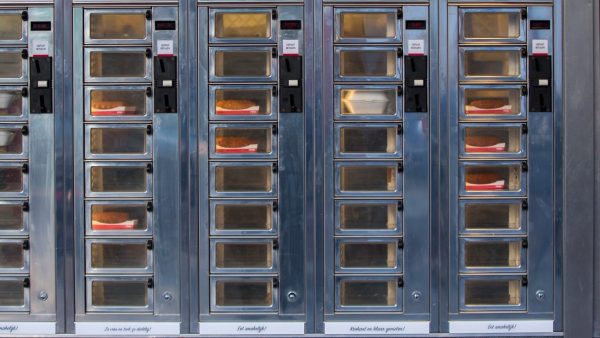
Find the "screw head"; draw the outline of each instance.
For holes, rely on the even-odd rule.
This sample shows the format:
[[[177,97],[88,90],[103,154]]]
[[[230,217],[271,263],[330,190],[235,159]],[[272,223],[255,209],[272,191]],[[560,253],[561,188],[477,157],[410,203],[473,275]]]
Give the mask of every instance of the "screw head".
[[[543,301],[545,297],[545,291],[543,290],[537,290],[536,293],[536,299],[539,301]]]
[[[288,291],[287,297],[290,302],[292,302],[296,300],[297,299],[297,295],[294,291],[290,291],[289,293]]]
[[[419,291],[413,291],[411,294],[413,301],[418,302],[420,301],[422,297],[422,293]]]
[[[49,296],[46,291],[40,291],[38,295],[38,298],[42,301],[47,301]]]
[[[163,294],[163,298],[168,301],[172,300],[173,298],[172,294],[168,292],[164,292]]]

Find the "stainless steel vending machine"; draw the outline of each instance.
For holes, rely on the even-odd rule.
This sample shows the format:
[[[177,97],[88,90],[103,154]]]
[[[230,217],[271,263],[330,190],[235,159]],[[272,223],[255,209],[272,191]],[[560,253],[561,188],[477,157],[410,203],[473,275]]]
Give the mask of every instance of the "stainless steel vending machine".
[[[28,1],[0,4],[0,334],[52,334],[56,332],[57,308],[56,238],[55,164],[54,93],[54,8],[51,2],[34,4]]]
[[[242,3],[199,2],[197,11],[198,97],[197,113],[198,129],[198,183],[198,243],[199,251],[197,284],[189,287],[197,288],[199,332],[205,334],[301,334],[305,333],[307,291],[306,280],[304,185],[305,117],[307,102],[305,94],[306,56],[310,51],[305,48],[304,34],[306,25],[303,3],[258,2],[250,1]]]
[[[73,8],[73,71],[74,95],[73,100],[75,204],[75,334],[178,334],[180,330],[180,291],[179,174],[178,45],[178,2],[131,1],[125,5],[120,1],[89,2],[81,1]]]

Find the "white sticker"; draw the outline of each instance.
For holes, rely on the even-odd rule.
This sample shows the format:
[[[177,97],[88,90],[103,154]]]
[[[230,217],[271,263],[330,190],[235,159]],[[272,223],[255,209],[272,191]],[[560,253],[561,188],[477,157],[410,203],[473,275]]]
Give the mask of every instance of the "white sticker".
[[[46,40],[34,40],[32,44],[32,55],[35,56],[48,56],[49,54],[49,42]]]
[[[425,44],[424,40],[408,40],[408,55],[425,55]]]
[[[138,335],[180,335],[180,323],[176,322],[75,322],[75,333],[83,335]]]
[[[381,322],[356,322],[325,322],[325,334],[352,335],[352,336],[361,335],[400,335],[429,334],[429,321]]]
[[[199,323],[199,333],[202,335],[281,335],[285,334],[290,335],[300,335],[304,334],[304,322],[257,322],[218,322],[206,323],[208,322]]]
[[[0,335],[7,335],[11,334],[20,335],[47,335],[56,333],[56,323],[52,322],[0,322]]]
[[[160,56],[173,56],[174,54],[174,44],[173,40],[158,40],[157,43],[157,54]]]
[[[532,54],[535,55],[548,55],[549,53],[549,47],[548,40],[539,40],[533,39],[532,42]]]
[[[469,334],[489,334],[516,333],[546,333],[553,332],[553,320],[518,320],[514,321],[510,320],[504,321],[450,321],[449,326],[450,333]]]
[[[282,44],[283,46],[283,55],[298,55],[299,53],[299,40],[283,40]]]

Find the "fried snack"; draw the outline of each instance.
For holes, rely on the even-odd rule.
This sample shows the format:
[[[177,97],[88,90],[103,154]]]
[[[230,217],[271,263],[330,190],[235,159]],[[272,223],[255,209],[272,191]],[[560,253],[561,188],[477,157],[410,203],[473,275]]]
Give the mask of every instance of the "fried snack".
[[[502,141],[500,137],[494,136],[472,135],[468,135],[465,139],[467,145],[477,147],[481,147],[492,146],[497,144],[502,143]]]
[[[126,103],[122,101],[94,101],[92,104],[92,108],[97,109],[110,109],[118,107],[121,107],[126,105]]]
[[[496,173],[490,172],[479,172],[481,173],[468,174],[467,178],[467,182],[471,184],[488,184],[496,182],[502,180],[502,177]]]
[[[253,140],[247,137],[231,136],[217,136],[217,137],[216,141],[218,146],[228,148],[241,148],[249,145],[253,143]]]
[[[494,109],[503,107],[509,104],[509,103],[508,99],[504,98],[489,98],[491,99],[486,99],[474,100],[470,102],[470,105],[477,108],[482,109]]]
[[[130,215],[126,212],[124,212],[102,211],[104,212],[95,212],[93,215],[93,220],[98,222],[105,223],[121,223],[127,221]]]
[[[225,109],[236,110],[241,110],[249,108],[257,105],[255,101],[250,100],[240,99],[239,100],[235,99],[226,99],[222,100],[218,100],[217,103],[217,107]]]

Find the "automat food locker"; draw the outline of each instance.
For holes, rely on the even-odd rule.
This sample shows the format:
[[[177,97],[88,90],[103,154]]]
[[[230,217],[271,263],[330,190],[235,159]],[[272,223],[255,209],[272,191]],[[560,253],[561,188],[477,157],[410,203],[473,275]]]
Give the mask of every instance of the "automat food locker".
[[[205,149],[200,149],[199,174],[199,333],[279,333],[304,334],[306,288],[305,284],[304,229],[304,105],[305,50],[304,43],[304,8],[302,4],[252,3],[222,5],[204,2],[198,4],[198,104],[199,138]],[[265,328],[255,332],[258,326]]]
[[[51,334],[56,332],[56,241],[54,188],[55,182],[53,81],[54,77],[54,9],[52,5],[30,4],[23,2],[17,6],[0,6],[0,328],[0,333],[37,334]]]
[[[554,19],[556,11],[552,3],[523,4],[519,3],[453,4],[448,5],[448,87],[447,110],[448,144],[449,228],[448,283],[449,333],[475,333],[506,332],[502,327],[508,320],[515,324],[514,332],[551,332],[555,331],[556,303],[560,288],[555,263],[557,231],[555,201],[555,127],[560,115],[560,104],[555,93],[560,80],[560,38],[555,37],[558,28]]]
[[[147,327],[153,334],[178,334],[180,329],[179,212],[179,200],[178,53],[178,3],[150,6],[142,2],[121,6],[119,1],[92,4],[80,3],[73,8],[74,95],[73,100],[75,184],[75,332],[89,334],[130,331],[134,335],[140,327]],[[138,322],[154,322],[139,326]]]
[[[356,334],[361,332],[375,334],[416,334],[429,332],[430,293],[429,288],[429,127],[430,123],[429,102],[430,37],[429,8],[427,4],[395,4],[367,5],[338,1],[323,4],[322,118],[323,130],[324,181],[324,223],[318,233],[323,233],[321,265],[324,272],[322,294],[317,295],[323,302],[324,332],[332,334]]]

